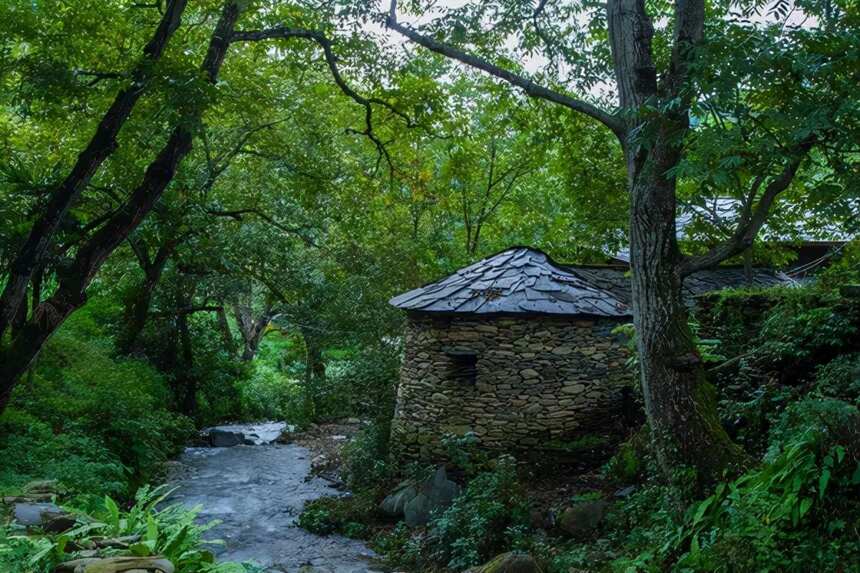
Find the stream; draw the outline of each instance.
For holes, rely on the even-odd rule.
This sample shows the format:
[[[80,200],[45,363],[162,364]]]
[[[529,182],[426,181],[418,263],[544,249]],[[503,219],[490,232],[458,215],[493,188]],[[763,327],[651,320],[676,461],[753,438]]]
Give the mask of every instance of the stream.
[[[323,537],[312,534],[298,527],[296,521],[305,502],[324,496],[343,495],[324,479],[310,476],[311,452],[299,445],[270,443],[276,439],[284,425],[277,429],[269,424],[222,426],[233,431],[242,431],[260,445],[238,445],[231,447],[191,447],[186,449],[172,472],[171,483],[178,488],[170,500],[191,507],[201,504],[200,522],[218,520],[222,522],[205,534],[208,539],[222,539],[226,545],[212,547],[219,561],[253,561],[265,567],[268,573],[294,573],[307,564],[320,573],[357,573],[381,571],[371,563],[374,553],[359,541],[333,535]]]

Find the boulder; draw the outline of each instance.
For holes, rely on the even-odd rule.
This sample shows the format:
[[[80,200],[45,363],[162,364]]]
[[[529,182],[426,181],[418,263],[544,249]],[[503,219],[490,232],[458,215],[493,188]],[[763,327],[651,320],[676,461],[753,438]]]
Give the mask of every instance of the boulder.
[[[245,438],[244,433],[216,428],[210,430],[208,437],[210,445],[214,447],[231,447],[245,443]]]
[[[23,491],[27,494],[51,494],[58,493],[60,488],[57,480],[38,480],[36,481],[31,481],[24,486]]]
[[[565,509],[558,518],[558,526],[561,530],[570,535],[575,537],[588,535],[598,528],[603,520],[609,503],[599,500],[578,503]]]
[[[419,493],[406,503],[403,510],[404,520],[408,526],[413,527],[426,524],[429,520],[431,513],[436,510],[449,507],[460,491],[460,486],[447,478],[444,466],[440,466],[431,478],[420,484],[417,489]]]
[[[14,504],[14,518],[20,524],[26,526],[40,526],[51,519],[66,514],[58,506],[52,503],[43,503],[23,502]]]
[[[42,528],[49,533],[61,533],[73,528],[77,525],[77,519],[73,514],[67,513],[63,513],[58,515],[50,515],[44,522]]]
[[[532,556],[527,553],[517,552],[507,552],[499,555],[484,565],[468,570],[472,573],[540,573],[542,571]]]
[[[403,482],[392,493],[385,497],[380,506],[380,511],[384,514],[390,517],[402,517],[406,504],[418,495],[418,490],[411,482]]]
[[[387,516],[397,518],[402,516],[407,524],[412,527],[426,524],[429,520],[431,513],[435,510],[449,506],[460,492],[460,486],[454,482],[448,479],[444,466],[439,466],[433,476],[427,480],[419,483],[412,481],[403,482],[380,503],[380,511]]]

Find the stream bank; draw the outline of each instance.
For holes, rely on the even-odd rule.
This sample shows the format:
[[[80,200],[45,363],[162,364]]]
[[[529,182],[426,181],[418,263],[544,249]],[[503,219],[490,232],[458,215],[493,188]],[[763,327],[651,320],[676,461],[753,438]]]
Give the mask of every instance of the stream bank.
[[[232,425],[229,430],[266,437],[268,442],[260,445],[237,445],[230,447],[189,447],[172,467],[170,483],[178,488],[170,500],[192,507],[201,504],[200,522],[215,520],[222,522],[207,533],[207,538],[224,540],[224,546],[214,546],[213,550],[219,560],[254,561],[272,573],[293,573],[308,565],[321,573],[359,573],[381,571],[371,560],[376,556],[362,542],[335,535],[323,537],[312,534],[298,527],[296,521],[305,503],[318,497],[344,495],[329,481],[311,474],[312,451],[300,445],[273,443],[278,432],[267,431],[261,425]]]

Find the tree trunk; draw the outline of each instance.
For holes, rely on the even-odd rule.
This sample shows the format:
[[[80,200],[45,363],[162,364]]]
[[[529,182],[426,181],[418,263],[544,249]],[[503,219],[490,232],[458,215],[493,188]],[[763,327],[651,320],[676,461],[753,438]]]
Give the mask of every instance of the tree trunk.
[[[225,350],[230,356],[234,356],[237,351],[236,341],[235,340],[228,321],[223,300],[220,303],[220,309],[216,311],[217,319]]]
[[[322,354],[322,348],[317,339],[308,329],[302,329],[302,334],[305,345],[306,353],[306,364],[304,378],[304,407],[305,413],[309,420],[314,419],[318,411],[318,405],[319,390],[324,382],[326,374],[326,369]]]
[[[133,239],[129,239],[135,253],[138,257],[139,263],[144,273],[144,280],[135,290],[127,302],[124,315],[126,322],[125,329],[118,342],[118,350],[124,354],[129,354],[135,351],[138,339],[147,322],[154,292],[171,256],[182,241],[181,237],[174,236],[167,239],[160,245],[154,258],[150,259],[145,245],[134,243]]]
[[[633,309],[638,351],[641,387],[651,434],[659,462],[669,480],[686,492],[698,492],[721,477],[723,470],[740,465],[745,457],[742,450],[732,442],[720,424],[714,388],[707,382],[702,363],[694,344],[682,295],[681,254],[677,246],[675,217],[676,199],[675,180],[662,175],[678,160],[676,154],[668,144],[658,142],[643,167],[636,167],[633,160],[630,180],[631,202],[630,233]]]
[[[203,110],[197,107],[191,114],[181,120],[156,158],[147,168],[142,181],[129,198],[124,206],[79,249],[71,266],[60,275],[56,291],[33,311],[33,315],[7,348],[0,350],[0,414],[5,409],[15,385],[31,365],[48,339],[72,313],[86,302],[86,290],[105,260],[129,235],[151,210],[173,178],[180,163],[192,149],[192,134],[188,127],[197,123]],[[238,0],[229,0],[225,5],[211,38],[208,50],[201,68],[211,83],[215,82],[229,45],[230,37],[239,14]]]
[[[179,311],[176,317],[178,336],[181,348],[181,372],[177,381],[177,399],[182,413],[190,417],[196,415],[197,405],[197,381],[194,371],[194,361],[192,341],[188,321],[190,314],[182,310],[189,304],[190,298],[183,291],[180,297]],[[179,287],[184,291],[184,286]]]
[[[234,307],[234,315],[242,337],[243,343],[243,351],[241,357],[241,361],[249,361],[253,360],[259,350],[259,346],[267,331],[267,329],[272,317],[271,307],[267,306],[259,317],[254,317],[253,312],[250,306],[237,303]]]
[[[157,269],[147,270],[146,276],[142,284],[137,287],[127,303],[124,315],[126,323],[118,344],[119,350],[122,354],[129,354],[135,351],[138,339],[146,324],[151,306],[153,294],[161,276],[164,265]]]

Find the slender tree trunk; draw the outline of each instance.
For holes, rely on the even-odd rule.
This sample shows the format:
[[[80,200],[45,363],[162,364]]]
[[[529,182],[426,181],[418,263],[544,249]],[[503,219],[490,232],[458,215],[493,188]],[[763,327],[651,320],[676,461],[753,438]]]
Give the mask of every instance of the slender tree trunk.
[[[162,264],[159,268],[147,270],[142,284],[138,285],[127,303],[124,315],[126,324],[118,345],[120,352],[126,354],[134,352],[137,346],[137,342],[147,322],[155,289],[159,282],[165,265]]]
[[[190,417],[195,416],[197,409],[197,380],[194,371],[194,361],[193,348],[189,325],[189,313],[181,310],[190,303],[190,299],[183,291],[180,301],[184,304],[180,304],[180,310],[176,317],[178,336],[181,348],[181,372],[177,386],[178,401],[182,413]]]
[[[301,329],[306,351],[306,364],[304,378],[304,405],[305,413],[308,419],[313,419],[316,415],[318,411],[318,404],[319,390],[325,381],[326,369],[322,354],[322,348],[316,336],[308,329]]]
[[[234,307],[234,314],[243,342],[243,351],[241,357],[241,361],[249,361],[253,360],[259,350],[259,346],[267,331],[267,327],[272,319],[272,312],[271,307],[267,306],[259,317],[255,317],[250,306],[242,304],[236,304]]]
[[[216,311],[216,315],[225,350],[229,355],[234,356],[237,351],[236,341],[235,340],[228,321],[223,301],[221,301],[219,310]]]
[[[126,322],[124,331],[119,340],[118,346],[120,353],[129,354],[135,351],[138,339],[144,328],[148,319],[154,293],[170,258],[182,241],[181,237],[172,236],[165,240],[159,247],[154,257],[150,259],[145,245],[134,243],[133,250],[137,254],[141,268],[144,273],[144,280],[134,291],[127,302],[124,315]]]
[[[188,127],[199,121],[203,109],[196,109],[176,127],[156,158],[148,167],[140,184],[133,192],[124,206],[79,249],[72,265],[59,276],[59,284],[54,294],[34,309],[33,315],[8,347],[0,350],[0,414],[5,408],[14,386],[31,365],[48,339],[71,314],[86,302],[86,290],[105,260],[129,235],[151,210],[173,178],[180,163],[192,149],[192,134]],[[215,82],[230,43],[230,37],[239,14],[239,0],[229,0],[225,5],[211,38],[209,47],[201,68],[211,82]]]

